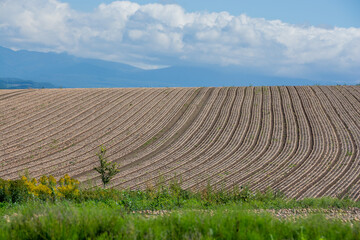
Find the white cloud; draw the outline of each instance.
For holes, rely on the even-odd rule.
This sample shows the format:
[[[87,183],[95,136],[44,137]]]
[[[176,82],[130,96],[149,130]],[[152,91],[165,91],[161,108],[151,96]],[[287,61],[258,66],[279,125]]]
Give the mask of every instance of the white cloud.
[[[309,26],[300,26],[288,24],[278,20],[269,21],[265,19],[249,17],[245,15],[233,16],[226,12],[213,13],[201,12],[188,13],[181,6],[173,4],[153,4],[141,5],[127,1],[116,1],[109,4],[101,4],[92,13],[82,13],[71,9],[69,5],[56,0],[0,0],[0,45],[13,48],[43,51],[64,51],[78,56],[98,58],[128,63],[146,68],[154,66],[169,65],[183,61],[188,63],[232,65],[265,69],[273,73],[289,76],[293,75],[310,74],[319,70],[316,66],[328,66],[331,71],[341,72],[354,74],[360,66],[360,28],[324,28]]]

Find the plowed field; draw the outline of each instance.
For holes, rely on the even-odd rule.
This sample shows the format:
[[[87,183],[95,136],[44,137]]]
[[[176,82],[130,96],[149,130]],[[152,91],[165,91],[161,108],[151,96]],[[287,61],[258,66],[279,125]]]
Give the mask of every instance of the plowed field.
[[[97,185],[101,184],[98,174],[92,169],[99,164],[96,153],[102,143],[107,149],[108,159],[121,164],[120,171],[108,186],[120,188],[143,188],[157,180],[160,175],[168,182],[175,178],[182,178],[182,188],[197,189],[209,183],[217,187],[231,188],[247,184],[253,189],[263,190],[269,187],[283,192],[289,197],[301,198],[326,196],[349,197],[355,200],[360,200],[360,86],[302,86],[298,87],[245,87],[199,88],[88,89],[0,90],[0,178],[15,179],[26,170],[34,177],[51,174],[57,177],[67,174],[82,181],[90,180]]]

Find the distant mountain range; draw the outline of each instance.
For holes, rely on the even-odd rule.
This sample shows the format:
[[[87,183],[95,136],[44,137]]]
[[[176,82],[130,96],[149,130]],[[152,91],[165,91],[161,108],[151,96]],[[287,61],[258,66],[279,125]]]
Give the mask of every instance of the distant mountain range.
[[[65,53],[45,53],[21,50],[15,51],[0,46],[0,78],[15,79],[35,82],[46,87],[82,88],[105,87],[183,87],[206,86],[247,86],[252,85],[256,86],[263,85],[313,85],[319,83],[306,79],[292,79],[265,75],[245,69],[213,66],[174,66],[166,68],[154,70],[145,70],[128,65],[114,62],[76,57]],[[322,82],[322,84],[331,84],[327,83]]]
[[[52,84],[44,82],[37,82],[15,78],[0,78],[0,89],[18,89],[37,88],[54,88],[56,87]]]

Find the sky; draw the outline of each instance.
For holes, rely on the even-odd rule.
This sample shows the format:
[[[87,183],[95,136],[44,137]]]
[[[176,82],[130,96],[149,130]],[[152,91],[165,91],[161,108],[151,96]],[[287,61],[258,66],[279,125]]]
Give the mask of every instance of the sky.
[[[339,27],[360,27],[360,0],[271,0],[223,0],[219,1],[199,0],[160,0],[156,1],[152,0],[136,0],[135,2],[141,4],[157,3],[166,4],[177,4],[181,6],[187,11],[191,12],[198,11],[217,12],[226,11],[233,15],[245,14],[251,17],[260,18],[264,18],[268,20],[274,20],[279,19],[287,23],[328,27],[338,26]],[[85,12],[90,12],[97,8],[99,4],[104,3],[110,4],[113,0],[86,0],[86,5],[83,0],[65,0],[74,9]]]
[[[165,0],[155,1],[148,0],[126,1],[96,0],[0,0],[0,45],[16,50],[21,49],[46,52],[65,52],[76,56],[94,58],[125,63],[145,69],[150,69],[181,65],[224,66],[247,68],[275,76],[304,78],[320,80],[332,75],[344,79],[351,84],[360,82],[360,16],[360,0],[305,0],[301,1],[289,0],[247,0],[198,1],[184,0]]]

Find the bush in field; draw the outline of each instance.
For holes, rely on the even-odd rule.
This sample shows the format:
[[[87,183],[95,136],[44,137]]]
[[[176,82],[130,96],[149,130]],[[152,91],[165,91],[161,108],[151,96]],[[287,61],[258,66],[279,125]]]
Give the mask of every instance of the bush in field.
[[[27,187],[22,180],[8,180],[0,179],[0,202],[21,202],[26,200],[29,198],[28,189]]]
[[[51,175],[49,177],[45,176],[40,177],[37,181],[35,178],[30,179],[30,178],[22,175],[21,180],[6,180],[0,179],[0,202],[20,202],[32,199],[49,200],[53,201],[56,199],[74,199],[79,196],[79,188],[78,190],[79,183],[76,179],[71,179],[67,174],[58,181]]]
[[[101,166],[93,168],[101,175],[102,184],[103,182],[103,187],[105,188],[106,186],[110,181],[119,171],[118,167],[119,165],[114,162],[115,163],[108,162],[108,161],[105,155],[106,155],[106,149],[105,147],[101,145],[99,153],[95,154],[98,156],[100,163],[100,165]]]
[[[78,180],[70,178],[67,174],[58,181],[52,176],[46,177],[48,176],[42,176],[38,181],[34,178],[30,180],[23,176],[22,179],[28,188],[30,194],[35,197],[39,198],[43,200],[49,199],[54,200],[58,198],[73,198],[79,195],[78,185],[79,185]]]
[[[62,197],[69,198],[74,198],[78,196],[79,196],[79,191],[78,187],[79,185],[79,181],[75,179],[68,177],[70,176],[66,174],[65,176],[58,181],[58,185],[57,190],[62,196]]]

